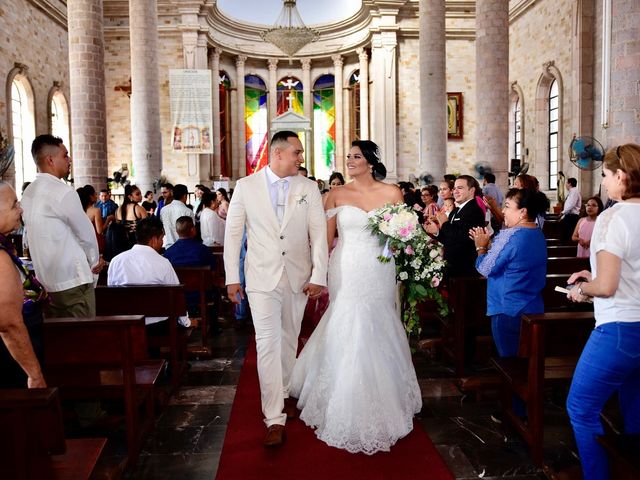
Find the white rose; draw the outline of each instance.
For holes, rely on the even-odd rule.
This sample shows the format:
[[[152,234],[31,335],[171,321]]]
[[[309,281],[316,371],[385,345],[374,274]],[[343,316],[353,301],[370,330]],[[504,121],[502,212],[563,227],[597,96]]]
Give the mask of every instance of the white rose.
[[[408,275],[407,272],[400,272],[399,275],[399,279],[403,281],[407,280],[408,279]]]

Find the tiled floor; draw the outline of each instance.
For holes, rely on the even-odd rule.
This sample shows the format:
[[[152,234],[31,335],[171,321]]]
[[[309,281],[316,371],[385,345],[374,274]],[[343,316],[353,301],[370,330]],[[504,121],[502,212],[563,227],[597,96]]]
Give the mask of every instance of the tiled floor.
[[[139,479],[167,479],[214,480],[232,404],[251,328],[235,329],[227,326],[222,333],[212,339],[213,359],[193,361],[183,385],[158,417],[155,429],[147,440],[134,471],[126,474],[124,478]],[[435,444],[457,479],[487,478],[507,478],[519,480],[545,479],[541,471],[533,465],[526,446],[518,435],[491,420],[490,415],[500,408],[496,392],[488,392],[479,401],[472,394],[466,395],[459,390],[448,366],[437,360],[432,360],[417,352],[414,359],[423,395],[424,406],[418,419]],[[563,392],[553,392],[547,406],[545,461],[556,469],[578,464],[572,438],[562,400]],[[124,439],[121,431],[110,437],[110,443],[101,461],[102,465],[115,464],[124,457]]]

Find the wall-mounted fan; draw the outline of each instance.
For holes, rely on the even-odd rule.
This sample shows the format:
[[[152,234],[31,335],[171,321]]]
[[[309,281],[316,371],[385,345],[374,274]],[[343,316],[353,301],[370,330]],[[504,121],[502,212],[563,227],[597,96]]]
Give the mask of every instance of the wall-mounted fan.
[[[478,179],[483,179],[486,174],[491,173],[492,173],[492,169],[489,165],[479,162],[474,165],[475,177]]]
[[[575,134],[569,146],[569,157],[572,163],[582,170],[594,170],[600,167],[603,161],[605,152],[601,143],[593,137],[587,136],[576,137]]]
[[[529,169],[529,163],[525,162],[521,163],[520,159],[516,158],[511,159],[510,166],[510,170],[507,175],[510,177],[515,177],[521,174],[526,174]]]

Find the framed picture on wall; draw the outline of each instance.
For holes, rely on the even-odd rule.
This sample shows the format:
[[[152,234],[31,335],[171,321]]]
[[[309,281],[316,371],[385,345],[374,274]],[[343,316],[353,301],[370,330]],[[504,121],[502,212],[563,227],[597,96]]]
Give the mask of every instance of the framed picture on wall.
[[[463,139],[463,101],[462,92],[447,92],[447,130],[449,139]]]

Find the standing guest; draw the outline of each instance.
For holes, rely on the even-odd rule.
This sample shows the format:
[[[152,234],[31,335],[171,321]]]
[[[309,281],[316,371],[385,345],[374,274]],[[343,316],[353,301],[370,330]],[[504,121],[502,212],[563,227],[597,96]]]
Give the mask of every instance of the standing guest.
[[[217,199],[219,203],[218,214],[221,218],[226,219],[230,200],[227,191],[222,187],[216,190]]]
[[[126,227],[131,247],[136,243],[136,230],[137,224],[142,218],[146,218],[148,215],[146,211],[139,203],[142,199],[141,190],[135,185],[126,185],[124,192],[124,198],[122,206],[116,211],[116,220],[122,223]]]
[[[111,199],[111,194],[110,190],[106,189],[101,189],[99,196],[99,201],[94,205],[100,209],[103,221],[104,227],[106,228],[110,222],[115,219],[115,212],[119,206]]]
[[[155,215],[160,217],[161,211],[163,207],[169,205],[173,200],[173,190],[174,186],[170,183],[166,183],[161,185],[161,197],[158,202],[158,206]]]
[[[173,201],[168,205],[163,208],[160,217],[163,223],[165,235],[164,240],[164,248],[166,249],[175,243],[178,238],[176,227],[176,221],[183,216],[188,216],[193,219],[195,218],[194,212],[186,206],[188,195],[188,191],[186,186],[182,184],[176,184],[173,188]]]
[[[455,180],[445,180],[440,183],[439,187],[438,202],[438,207],[441,209],[446,199],[453,198],[453,194],[454,184]]]
[[[45,134],[37,137],[33,142],[31,151],[38,170],[36,178],[26,190],[22,202],[30,252],[38,277],[49,293],[51,300],[47,310],[47,317],[95,317],[94,276],[100,272],[105,264],[99,254],[95,231],[83,209],[75,190],[60,180],[69,176],[71,161],[67,149],[60,138]]]
[[[503,194],[501,190],[495,183],[496,178],[494,174],[490,173],[486,173],[483,178],[483,183],[482,194],[485,196],[490,196],[495,199],[499,207],[502,207],[503,202],[504,198]]]
[[[153,192],[149,190],[149,191],[146,192],[144,196],[145,200],[142,202],[142,206],[149,215],[153,215],[156,208],[157,208],[157,204],[155,200],[154,201],[154,196]]]
[[[202,198],[202,206],[204,207],[200,216],[200,228],[203,244],[209,247],[216,245],[224,245],[225,224],[225,220],[218,215],[218,203],[217,196],[212,193],[205,193]]]
[[[308,177],[308,171],[304,166],[300,166],[298,169],[298,175],[305,176],[303,177]]]
[[[456,207],[450,215],[440,211],[437,216],[429,218],[424,227],[427,232],[437,238],[444,245],[444,257],[447,262],[447,273],[449,277],[476,275],[475,263],[477,255],[473,241],[469,237],[469,229],[476,227],[484,227],[485,223],[483,212],[475,201],[475,192],[479,190],[479,184],[472,176],[462,175],[456,179],[453,193],[456,203]]]
[[[469,234],[474,243],[478,256],[476,263],[477,271],[487,278],[487,316],[491,317],[493,337],[500,357],[517,357],[520,336],[521,314],[544,313],[544,305],[542,291],[546,282],[547,251],[544,235],[536,223],[536,217],[546,205],[544,194],[530,190],[514,188],[508,191],[503,209],[504,227],[491,242],[489,233],[486,228],[477,227],[470,230]],[[524,405],[520,399],[514,403],[514,411],[524,416]]]
[[[605,153],[602,184],[610,197],[619,202],[603,212],[596,221],[590,247],[591,272],[585,270],[572,274],[567,282],[575,284],[568,296],[572,301],[582,302],[593,296],[596,324],[577,364],[567,401],[567,409],[574,432],[585,480],[609,479],[607,454],[596,438],[604,433],[600,417],[602,407],[616,391],[624,421],[624,431],[628,434],[640,434],[640,330],[640,228],[640,144],[624,144]]]
[[[566,197],[560,220],[562,227],[562,240],[567,243],[571,238],[572,234],[579,219],[579,215],[582,203],[581,195],[577,187],[577,180],[574,178],[569,178],[566,183],[566,187],[568,191],[567,197]]]
[[[587,200],[585,207],[586,213],[587,215],[579,220],[573,233],[572,238],[573,241],[578,242],[577,253],[577,257],[586,258],[590,257],[590,244],[595,223],[598,216],[604,209],[603,203],[599,197],[595,196]]]
[[[103,253],[105,240],[103,235],[104,227],[100,209],[94,206],[96,202],[96,196],[95,189],[90,185],[86,185],[77,190],[81,203],[82,207],[93,226],[95,231],[100,253]]]
[[[346,183],[345,182],[343,175],[339,172],[334,172],[330,175],[329,180],[329,190],[330,190],[336,187],[342,186]]]
[[[257,360],[262,406],[267,432],[264,442],[265,447],[281,446],[285,440],[285,420],[297,416],[294,400],[288,400],[291,376],[295,362],[302,317],[307,297],[318,298],[327,279],[327,226],[320,193],[315,183],[297,174],[299,166],[303,163],[303,145],[295,132],[279,131],[273,137],[270,144],[269,165],[255,174],[241,179],[237,182],[227,221],[224,257],[228,297],[235,304],[245,297],[239,278],[239,262],[245,226],[248,240],[248,248],[245,262],[246,286],[256,334]]]
[[[199,211],[199,207],[201,203],[202,196],[205,192],[209,190],[208,188],[203,185],[199,184],[197,184],[194,188],[194,192],[195,200],[193,206],[194,213]]]
[[[46,383],[41,372],[40,361],[42,357],[42,315],[41,306],[46,300],[47,294],[43,287],[22,263],[7,236],[20,225],[22,210],[12,187],[0,179],[0,277],[3,283],[0,289],[0,360],[0,388],[46,388]]]

